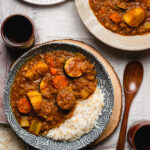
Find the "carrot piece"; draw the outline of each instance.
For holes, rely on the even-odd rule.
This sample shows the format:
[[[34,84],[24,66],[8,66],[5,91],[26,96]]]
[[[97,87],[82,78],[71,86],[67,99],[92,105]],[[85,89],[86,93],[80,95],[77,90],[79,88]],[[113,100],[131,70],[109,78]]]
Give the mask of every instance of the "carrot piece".
[[[55,68],[50,68],[50,71],[51,75],[55,76],[57,73],[57,69]]]
[[[24,98],[20,99],[17,103],[17,107],[19,112],[23,114],[26,114],[30,112],[32,108],[30,103],[27,98]]]
[[[52,81],[53,86],[58,89],[64,88],[67,87],[68,83],[68,82],[66,77],[62,75],[60,75],[55,77],[54,77]]]
[[[50,67],[55,67],[55,62],[54,58],[50,56],[50,57],[47,58],[46,61],[49,66],[50,64]]]
[[[117,24],[120,23],[121,19],[121,16],[116,12],[114,13],[112,13],[109,18],[115,23]]]

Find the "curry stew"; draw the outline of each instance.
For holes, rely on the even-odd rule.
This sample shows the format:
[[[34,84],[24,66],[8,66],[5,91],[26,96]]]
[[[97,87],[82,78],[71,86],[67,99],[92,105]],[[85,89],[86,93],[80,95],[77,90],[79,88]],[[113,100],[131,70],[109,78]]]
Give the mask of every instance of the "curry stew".
[[[118,33],[122,35],[139,35],[144,34],[150,32],[150,0],[89,0],[89,3],[92,10],[100,23],[108,29],[114,32]]]
[[[21,127],[25,128],[28,131],[36,135],[43,135],[47,133],[51,128],[57,127],[67,119],[72,117],[78,99],[85,99],[89,97],[95,90],[97,85],[96,75],[96,71],[94,68],[94,64],[90,63],[87,58],[83,54],[79,53],[75,53],[59,50],[37,55],[28,61],[20,70],[16,76],[13,84],[11,90],[11,103],[12,109],[17,120]]]

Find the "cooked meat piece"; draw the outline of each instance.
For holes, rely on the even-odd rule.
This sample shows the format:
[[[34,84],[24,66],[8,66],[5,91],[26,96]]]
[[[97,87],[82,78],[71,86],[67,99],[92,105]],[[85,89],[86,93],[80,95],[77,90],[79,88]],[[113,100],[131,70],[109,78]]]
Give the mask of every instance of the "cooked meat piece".
[[[56,100],[57,104],[61,109],[65,110],[69,110],[70,109],[75,105],[76,101],[73,91],[68,87],[67,88],[61,89],[58,93]]]
[[[47,120],[48,121],[52,121],[55,116],[57,113],[58,108],[57,107],[55,103],[53,102],[55,101],[51,101],[43,100],[42,104],[41,105],[41,109],[39,113],[38,112],[38,116],[39,116]]]

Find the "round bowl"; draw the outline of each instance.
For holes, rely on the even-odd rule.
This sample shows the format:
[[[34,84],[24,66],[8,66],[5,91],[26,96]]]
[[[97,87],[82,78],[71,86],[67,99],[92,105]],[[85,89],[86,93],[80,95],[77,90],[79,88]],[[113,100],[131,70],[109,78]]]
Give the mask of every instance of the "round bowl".
[[[67,0],[22,0],[24,1],[31,4],[40,5],[51,5],[59,3],[66,1]]]
[[[100,136],[106,127],[110,119],[112,113],[114,101],[114,93],[113,89],[112,82],[102,62],[99,61],[98,56],[101,54],[95,55],[95,54],[99,53],[95,51],[90,51],[81,47],[77,46],[76,44],[70,43],[61,42],[57,41],[57,42],[50,43],[50,42],[39,45],[35,47],[28,51],[24,54],[15,62],[10,71],[7,80],[4,93],[4,109],[9,123],[11,127],[18,136],[24,141],[28,144],[36,148],[43,150],[65,150],[76,149],[80,149],[86,146],[92,142]],[[17,73],[25,62],[27,61],[35,55],[50,51],[56,51],[58,50],[62,50],[74,52],[78,52],[82,53],[87,56],[88,59],[95,64],[95,69],[97,70],[97,74],[98,86],[103,93],[104,95],[104,107],[103,107],[101,115],[100,115],[96,125],[95,126],[89,133],[85,134],[77,140],[72,142],[55,141],[50,138],[46,138],[42,136],[36,136],[28,132],[22,128],[20,126],[16,120],[11,108],[10,103],[10,93],[11,87],[14,81],[14,79]]]
[[[103,42],[108,45],[121,50],[136,51],[138,51],[148,49],[150,48],[150,43],[149,38],[150,40],[150,34],[141,35],[131,36],[124,36],[113,32],[107,29],[99,22],[91,9],[89,5],[89,0],[75,0],[76,6],[79,14],[81,18],[81,19],[85,25],[88,29],[95,37]]]

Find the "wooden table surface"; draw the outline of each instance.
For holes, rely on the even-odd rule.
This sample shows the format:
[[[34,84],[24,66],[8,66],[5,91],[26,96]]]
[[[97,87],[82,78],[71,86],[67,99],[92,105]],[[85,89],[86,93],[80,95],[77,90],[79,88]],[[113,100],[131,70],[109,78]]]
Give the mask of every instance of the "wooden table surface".
[[[0,0],[0,26],[4,19],[8,16],[12,14],[19,13],[27,15],[33,20],[35,27],[35,32],[36,44],[48,41],[59,39],[74,39],[86,42],[94,47],[111,63],[118,75],[122,84],[123,72],[124,68],[128,61],[136,59],[140,60],[143,63],[145,72],[144,73],[144,79],[141,88],[138,93],[131,107],[131,111],[130,111],[128,127],[133,123],[138,120],[145,119],[150,119],[150,98],[149,100],[150,94],[150,52],[149,50],[140,52],[134,52],[120,51],[104,44],[98,40],[92,35],[89,32],[81,21],[75,6],[75,2],[72,0],[68,0],[65,2],[57,5],[51,6],[36,6],[25,3],[20,0]],[[7,48],[3,42],[2,38],[0,36],[0,120],[6,121],[2,107],[3,91],[6,79],[11,65],[13,61],[19,57],[24,51],[17,51],[17,52],[12,49]],[[101,144],[97,146],[94,150],[102,149],[103,150],[115,150],[116,145],[120,129],[120,125],[116,130],[111,137]],[[126,142],[125,150],[129,149]]]

